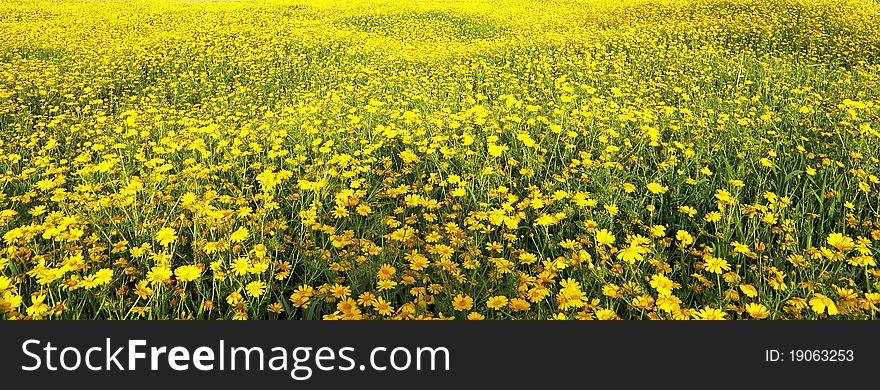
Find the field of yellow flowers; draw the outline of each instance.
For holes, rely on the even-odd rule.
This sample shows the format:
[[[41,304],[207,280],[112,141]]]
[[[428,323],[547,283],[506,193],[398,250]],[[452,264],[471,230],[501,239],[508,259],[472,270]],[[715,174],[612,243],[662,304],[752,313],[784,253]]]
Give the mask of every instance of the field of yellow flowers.
[[[465,0],[76,1],[23,0],[0,3],[0,318],[24,319],[876,319],[880,302],[880,104],[880,6],[875,0]]]

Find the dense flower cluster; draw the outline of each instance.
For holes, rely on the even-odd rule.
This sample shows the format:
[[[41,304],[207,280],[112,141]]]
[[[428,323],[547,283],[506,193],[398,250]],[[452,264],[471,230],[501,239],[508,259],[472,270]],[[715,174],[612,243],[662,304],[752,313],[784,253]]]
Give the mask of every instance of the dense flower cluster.
[[[880,6],[872,0],[621,0],[385,1],[274,0],[254,2],[25,0],[0,4],[0,317],[8,319],[693,319],[874,319],[880,305],[880,273],[875,259],[880,243]]]

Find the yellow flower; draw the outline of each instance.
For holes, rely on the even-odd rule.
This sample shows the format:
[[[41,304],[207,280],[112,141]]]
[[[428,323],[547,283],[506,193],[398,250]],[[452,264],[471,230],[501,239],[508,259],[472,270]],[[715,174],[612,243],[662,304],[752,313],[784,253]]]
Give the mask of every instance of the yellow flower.
[[[721,274],[725,271],[729,271],[731,268],[727,261],[713,256],[709,256],[706,260],[705,264],[705,268],[708,272],[712,273]]]
[[[419,254],[419,256],[416,256],[411,259],[410,260],[409,268],[414,271],[421,271],[428,267],[431,263],[426,256]]]
[[[450,191],[450,195],[454,197],[462,197],[466,195],[467,195],[467,193],[466,189],[461,187],[458,187]]]
[[[654,274],[650,281],[650,286],[656,290],[661,295],[670,295],[674,286],[674,282],[667,277],[663,275],[659,274]]]
[[[233,260],[231,265],[232,271],[238,276],[242,276],[247,274],[251,270],[252,266],[251,261],[247,258],[240,257]]]
[[[228,294],[226,298],[227,303],[232,306],[238,305],[240,303],[244,301],[244,298],[240,292],[240,289],[239,289]]]
[[[197,196],[192,192],[187,192],[187,193],[180,197],[181,204],[184,206],[188,206],[192,205],[196,202],[197,198]]]
[[[460,311],[471,310],[473,307],[473,299],[469,296],[461,294],[457,294],[453,299],[452,303],[455,310]]]
[[[516,138],[520,141],[527,147],[535,147],[536,143],[528,133],[518,133]]]
[[[294,307],[301,308],[305,308],[309,305],[311,297],[314,296],[314,288],[308,285],[300,285],[289,298]]]
[[[200,277],[202,269],[195,265],[184,265],[176,268],[174,273],[178,280],[185,282],[194,280]]]
[[[605,245],[609,246],[613,244],[615,240],[615,236],[611,232],[606,229],[601,229],[596,232],[595,236],[597,245]]]
[[[620,319],[620,318],[617,314],[617,313],[610,309],[600,309],[595,312],[597,320],[613,320]]]
[[[148,286],[148,280],[140,280],[135,286],[135,293],[142,299],[146,299],[153,294],[153,289]]]
[[[666,227],[662,225],[655,225],[651,226],[650,231],[651,236],[657,238],[664,237],[666,233]]]
[[[854,256],[847,260],[847,263],[854,266],[863,267],[875,267],[877,264],[873,257],[869,255],[857,255],[859,256]]]
[[[643,247],[639,245],[632,244],[617,252],[617,258],[628,263],[633,264],[637,261],[643,260],[645,258],[642,254],[647,252]]]
[[[769,312],[766,306],[762,304],[758,303],[749,303],[744,307],[750,316],[756,319],[764,319],[769,316]]]
[[[413,150],[407,149],[405,150],[400,152],[398,155],[404,163],[408,164],[412,164],[420,162],[421,158],[412,151]]]
[[[662,194],[668,191],[668,187],[661,185],[660,183],[652,182],[647,185],[647,188],[651,193],[656,194]]]
[[[231,242],[235,242],[239,243],[243,241],[247,238],[249,234],[249,230],[248,229],[244,227],[240,227],[235,231],[231,234],[229,238]]]
[[[688,246],[694,243],[694,237],[688,232],[684,230],[678,230],[676,234],[676,239],[680,242],[682,246]]]
[[[151,284],[160,284],[167,280],[171,278],[172,274],[171,269],[167,266],[161,265],[163,266],[153,266],[149,272],[147,273],[146,278]]]
[[[46,297],[44,294],[38,294],[31,297],[32,305],[26,309],[26,313],[30,316],[35,319],[41,319],[49,312],[51,308],[44,301]]]
[[[383,291],[391,289],[397,286],[397,282],[390,280],[381,280],[377,282],[376,286],[379,291]]]
[[[854,248],[855,244],[853,239],[847,236],[840,233],[830,233],[827,237],[828,244],[832,246],[841,251],[845,251],[850,250]]]
[[[385,262],[378,270],[377,275],[379,280],[389,280],[394,276],[396,272],[396,268]]]
[[[486,304],[488,308],[498,310],[508,305],[508,298],[504,296],[494,296],[489,298]]]
[[[281,303],[276,302],[268,305],[267,306],[267,310],[275,314],[279,314],[283,312],[284,311],[283,306]]]
[[[160,245],[164,246],[168,246],[172,243],[177,239],[176,230],[169,227],[165,227],[160,229],[155,236],[156,241],[158,241]]]
[[[488,151],[489,155],[495,157],[499,157],[505,152],[510,149],[509,148],[509,147],[505,145],[499,145],[492,143],[491,142],[488,146]]]
[[[707,213],[704,217],[704,219],[708,222],[715,223],[721,220],[721,214],[716,211],[715,211]]]
[[[23,298],[15,293],[7,291],[0,294],[0,314],[17,310],[23,302]]]
[[[477,312],[471,312],[467,315],[467,319],[470,320],[484,320],[485,318],[486,317],[482,314]]]
[[[656,305],[660,310],[668,312],[674,312],[680,309],[680,306],[682,302],[679,298],[673,295],[660,295],[656,301]]]
[[[690,206],[684,205],[679,207],[678,209],[680,213],[685,214],[692,217],[693,216],[697,214],[697,210]]]
[[[602,290],[602,294],[611,298],[618,298],[622,297],[621,290],[620,286],[610,283],[603,286]]]
[[[529,302],[521,298],[511,298],[509,303],[509,307],[514,311],[528,311],[531,307]]]
[[[756,289],[753,285],[749,284],[741,284],[739,287],[744,294],[749,297],[752,298],[757,297],[758,293]]]
[[[604,204],[603,207],[611,216],[613,216],[619,213],[619,209],[617,205],[613,204]]]
[[[252,281],[246,285],[245,290],[248,295],[252,297],[258,297],[262,295],[265,291],[266,287],[266,283],[261,281]]]
[[[833,300],[824,295],[819,293],[815,293],[809,301],[812,310],[818,314],[823,314],[826,310],[829,315],[835,315],[839,314],[837,307]]]
[[[726,320],[726,313],[719,309],[713,308],[707,306],[703,309],[694,313],[698,318],[704,320]]]
[[[383,298],[379,297],[374,300],[372,305],[380,315],[387,316],[392,315],[394,308],[390,304],[390,303]]]
[[[535,224],[539,226],[548,226],[556,224],[557,222],[556,218],[552,215],[546,214],[542,214],[535,220]]]
[[[519,261],[523,264],[531,264],[537,261],[537,256],[534,254],[526,252],[521,252],[518,257]]]
[[[104,285],[109,283],[114,275],[113,271],[108,268],[103,268],[99,270],[94,274],[95,279],[94,280],[97,285]]]

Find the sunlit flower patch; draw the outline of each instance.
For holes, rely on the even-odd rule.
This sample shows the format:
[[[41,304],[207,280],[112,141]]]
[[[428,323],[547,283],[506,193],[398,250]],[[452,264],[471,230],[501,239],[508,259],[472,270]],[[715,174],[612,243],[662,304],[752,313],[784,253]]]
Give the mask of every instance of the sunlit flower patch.
[[[0,4],[0,317],[7,319],[606,319],[876,319],[880,303],[877,262],[880,236],[880,7],[871,0],[722,0],[403,1],[26,1]]]

